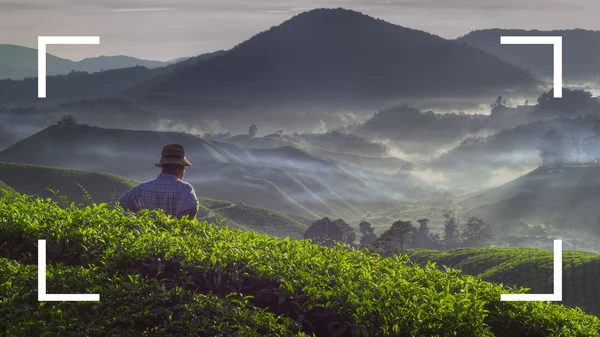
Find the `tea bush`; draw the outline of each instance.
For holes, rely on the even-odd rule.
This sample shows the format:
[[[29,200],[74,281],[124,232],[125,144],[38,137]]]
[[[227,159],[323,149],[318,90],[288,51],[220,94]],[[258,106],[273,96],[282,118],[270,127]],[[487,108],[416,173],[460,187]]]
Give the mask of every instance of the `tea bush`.
[[[532,293],[553,293],[553,283],[554,261],[553,251],[530,248],[468,248],[443,252],[427,250],[411,250],[407,252],[411,260],[423,265],[430,261],[436,262],[438,266],[445,265],[454,268],[460,269],[463,273],[479,277],[490,282],[530,288]],[[562,255],[563,273],[563,299],[562,304],[573,307],[579,307],[591,314],[600,315],[600,255],[592,253],[571,251],[563,251]]]
[[[600,320],[581,311],[554,304],[535,302],[500,302],[501,293],[524,293],[525,289],[508,289],[453,270],[441,271],[432,263],[423,266],[413,265],[406,256],[383,258],[377,254],[343,247],[328,248],[309,243],[219,227],[193,220],[176,220],[157,212],[148,211],[131,215],[103,204],[79,208],[74,205],[62,208],[51,200],[34,199],[25,195],[8,194],[0,199],[0,252],[3,256],[0,283],[4,298],[1,312],[3,331],[8,334],[27,335],[31,332],[60,331],[60,335],[96,335],[105,329],[119,329],[127,335],[170,334],[169,329],[178,329],[176,335],[211,334],[224,328],[243,336],[255,333],[271,336],[305,334],[320,336],[594,336],[600,335]],[[93,304],[83,302],[50,304],[36,301],[35,266],[37,262],[37,239],[47,239],[48,293],[99,293],[101,302]],[[184,324],[172,328],[168,322],[174,319]]]

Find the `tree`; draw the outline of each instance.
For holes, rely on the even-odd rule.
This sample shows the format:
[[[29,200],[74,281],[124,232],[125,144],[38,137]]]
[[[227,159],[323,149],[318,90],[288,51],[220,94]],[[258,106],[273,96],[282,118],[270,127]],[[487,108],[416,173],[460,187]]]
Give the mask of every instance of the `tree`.
[[[487,241],[494,237],[491,227],[487,223],[481,219],[476,217],[471,217],[464,227],[463,234],[463,246],[470,247],[484,247]]]
[[[257,126],[253,124],[249,128],[249,136],[253,138],[256,136],[258,129],[257,131]]]
[[[458,222],[453,211],[448,211],[443,214],[446,219],[444,223],[444,242],[446,249],[452,249],[458,247],[460,243],[460,234],[458,228]]]
[[[411,235],[414,231],[414,227],[410,221],[402,221],[400,220],[393,223],[391,227],[387,230],[375,241],[373,245],[378,251],[384,255],[388,255],[393,254],[396,249],[400,248],[400,252],[403,253],[404,251],[404,244],[410,240]]]
[[[332,247],[336,245],[336,243],[353,244],[356,237],[354,230],[351,226],[347,224],[344,220],[340,219],[333,221],[326,217],[316,221],[304,232],[304,239],[308,239],[315,243],[321,244],[325,246]]]
[[[57,125],[66,126],[73,126],[77,125],[75,117],[71,114],[67,114],[69,115],[65,115],[62,119],[57,122]]]
[[[416,236],[418,239],[420,244],[420,248],[424,249],[428,247],[428,244],[430,240],[429,237],[429,231],[428,224],[430,220],[427,218],[423,218],[416,221],[419,223],[419,227],[416,231]]]
[[[377,238],[377,236],[374,232],[374,228],[372,226],[369,222],[364,221],[359,224],[359,230],[362,235],[360,239],[360,246],[365,247],[371,246]]]

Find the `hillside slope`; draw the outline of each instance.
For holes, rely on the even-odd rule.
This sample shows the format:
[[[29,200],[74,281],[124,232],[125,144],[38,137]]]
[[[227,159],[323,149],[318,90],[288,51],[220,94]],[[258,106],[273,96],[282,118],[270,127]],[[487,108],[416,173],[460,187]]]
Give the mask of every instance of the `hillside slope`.
[[[135,181],[111,174],[91,172],[43,166],[12,163],[0,162],[0,180],[18,192],[38,196],[44,198],[55,198],[55,194],[48,189],[55,191],[59,195],[63,195],[71,201],[79,203],[84,202],[84,196],[86,192],[90,195],[93,201],[98,203],[105,202],[113,202],[119,199],[117,198],[135,185]]]
[[[583,167],[560,167],[554,168],[540,167],[525,175],[508,183],[462,201],[462,205],[472,210],[469,213],[483,218],[492,223],[502,223],[523,221],[527,223],[548,223],[567,229],[584,229],[599,234],[600,213],[598,206],[600,202],[600,166]]]
[[[139,183],[139,182],[111,174],[100,173],[43,166],[0,162],[0,188],[8,188],[24,194],[57,200],[63,196],[68,200],[80,204],[86,201],[84,196],[87,192],[91,198],[88,202],[113,204],[124,193]],[[231,202],[203,198],[199,198],[200,206],[197,218],[219,224],[222,220],[224,226],[263,233],[282,238],[288,236],[293,239],[301,239],[304,232],[312,222],[312,220],[269,210]]]
[[[479,277],[488,282],[501,283],[511,287],[518,286],[532,289],[528,292],[535,294],[548,294],[553,293],[553,251],[530,248],[488,248],[480,249],[469,248],[445,252],[421,250],[409,251],[410,259],[424,266],[428,261],[435,262],[441,269],[442,265],[452,268],[460,269],[463,273]],[[588,253],[569,251],[563,251],[563,305],[571,307],[579,307],[589,313],[600,316],[600,255]]]
[[[0,273],[9,277],[0,283],[5,305],[0,306],[1,332],[9,335],[17,331],[31,335],[49,334],[99,336],[113,330],[128,335],[157,334],[161,335],[260,336],[328,336],[347,337],[359,335],[381,336],[537,336],[541,337],[596,336],[600,331],[600,319],[560,305],[540,302],[500,302],[500,294],[518,292],[452,271],[443,272],[431,265],[424,268],[411,265],[405,257],[383,258],[364,250],[333,249],[312,244],[306,240],[282,240],[252,233],[230,230],[188,220],[178,221],[161,216],[141,215],[135,218],[105,208],[61,209],[48,202],[0,198],[0,218],[9,220],[0,222]],[[98,304],[58,302],[54,305],[40,305],[37,301],[35,264],[37,260],[36,242],[40,236],[47,239],[48,291],[52,293],[99,293],[101,300]],[[54,317],[47,322],[39,317]]]
[[[13,190],[12,188],[5,183],[1,181],[0,182],[0,190],[2,189],[9,190],[9,191]]]
[[[432,192],[431,187],[410,175],[384,175],[364,171],[329,160],[317,158],[298,148],[286,147],[271,149],[249,149],[226,143],[212,142],[189,134],[174,132],[140,131],[117,129],[106,129],[84,125],[66,126],[53,125],[36,134],[17,143],[0,153],[0,161],[44,165],[111,173],[141,181],[151,179],[159,172],[153,164],[160,159],[160,150],[165,144],[176,143],[184,145],[188,157],[193,165],[186,170],[186,179],[197,187],[198,196],[231,201],[298,215],[311,219],[324,215],[347,218],[360,217],[362,213],[388,207],[400,200],[410,199]]]
[[[480,50],[419,31],[391,24],[354,11],[342,9],[317,9],[299,14],[279,25],[258,34],[221,55],[180,72],[170,74],[150,88],[146,86],[141,90],[132,90],[131,94],[158,104],[158,97],[215,97],[245,101],[311,105],[321,103],[342,104],[393,99],[415,95],[471,94],[515,88],[532,88],[537,81],[520,69]]]

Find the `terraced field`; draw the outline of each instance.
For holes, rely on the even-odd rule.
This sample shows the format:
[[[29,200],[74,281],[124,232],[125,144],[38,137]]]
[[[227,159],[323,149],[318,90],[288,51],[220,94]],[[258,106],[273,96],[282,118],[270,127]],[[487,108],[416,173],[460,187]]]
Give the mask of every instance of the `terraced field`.
[[[420,250],[408,251],[410,259],[422,265],[426,265],[428,261],[435,262],[440,267],[444,265],[450,267],[460,269],[463,273],[476,276],[490,282],[501,283],[511,286],[516,285],[531,289],[529,293],[553,293],[553,251],[530,248],[482,248],[476,249],[470,248],[468,249],[459,249],[447,252]],[[562,304],[573,307],[579,307],[589,313],[600,316],[600,255],[590,253],[570,251],[563,251],[563,300]]]
[[[322,247],[303,240],[279,239],[255,233],[228,229],[192,220],[178,220],[166,217],[159,212],[147,212],[131,217],[104,204],[80,208],[73,206],[62,208],[54,202],[18,195],[5,195],[0,200],[0,291],[0,334],[11,336],[105,336],[110,335],[153,336],[466,336],[597,336],[600,332],[600,320],[581,311],[554,304],[534,302],[500,302],[500,293],[521,293],[523,290],[510,290],[452,270],[440,271],[432,264],[422,267],[414,265],[404,256],[387,258],[361,250]],[[48,293],[99,293],[101,302],[37,302],[36,285],[37,241],[40,237],[47,239]]]

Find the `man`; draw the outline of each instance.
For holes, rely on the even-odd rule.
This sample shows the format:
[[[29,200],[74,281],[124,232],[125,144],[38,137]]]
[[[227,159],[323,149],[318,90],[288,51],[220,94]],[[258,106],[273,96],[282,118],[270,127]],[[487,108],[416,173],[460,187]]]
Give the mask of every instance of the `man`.
[[[195,217],[198,211],[199,203],[192,185],[182,180],[183,179],[186,166],[191,166],[191,163],[187,160],[183,146],[178,144],[173,144],[163,147],[161,158],[160,162],[155,166],[162,168],[162,171],[156,179],[145,182],[135,187],[121,196],[119,202],[123,208],[135,212],[145,209],[153,210],[162,209],[165,213],[180,219],[187,215],[191,219]]]

